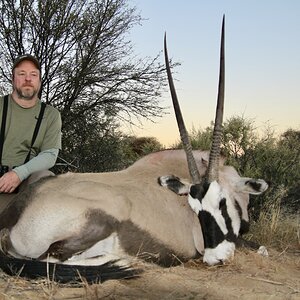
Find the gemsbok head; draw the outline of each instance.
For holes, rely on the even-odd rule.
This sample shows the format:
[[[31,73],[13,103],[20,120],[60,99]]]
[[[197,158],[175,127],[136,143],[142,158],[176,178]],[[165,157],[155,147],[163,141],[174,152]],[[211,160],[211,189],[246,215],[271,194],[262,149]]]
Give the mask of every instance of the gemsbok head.
[[[204,241],[204,254],[203,261],[211,265],[227,260],[233,257],[236,243],[241,227],[242,218],[238,204],[235,199],[231,197],[226,188],[219,180],[219,166],[223,129],[222,125],[223,121],[225,80],[225,16],[223,16],[221,35],[219,80],[216,113],[212,141],[207,170],[203,177],[200,176],[192,151],[191,145],[181,112],[175,89],[169,64],[166,39],[165,34],[164,46],[165,60],[170,90],[182,143],[187,157],[189,171],[192,181],[191,185],[183,183],[177,176],[171,175],[161,176],[158,180],[161,185],[166,187],[178,194],[188,194],[188,202],[191,208],[197,215],[201,225]],[[251,179],[243,181],[245,190],[252,190],[253,193],[265,191],[268,186],[263,180],[256,180],[254,183]]]

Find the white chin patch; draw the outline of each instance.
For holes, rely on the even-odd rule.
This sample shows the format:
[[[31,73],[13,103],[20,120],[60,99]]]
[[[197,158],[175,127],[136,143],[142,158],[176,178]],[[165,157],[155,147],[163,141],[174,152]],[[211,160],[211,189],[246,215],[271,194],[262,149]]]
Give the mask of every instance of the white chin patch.
[[[228,242],[227,240],[224,240],[223,242],[219,244],[216,248],[206,248],[204,254],[203,258],[203,262],[207,263],[209,265],[214,265],[228,260],[232,260],[234,256],[235,246],[236,245],[232,242]]]

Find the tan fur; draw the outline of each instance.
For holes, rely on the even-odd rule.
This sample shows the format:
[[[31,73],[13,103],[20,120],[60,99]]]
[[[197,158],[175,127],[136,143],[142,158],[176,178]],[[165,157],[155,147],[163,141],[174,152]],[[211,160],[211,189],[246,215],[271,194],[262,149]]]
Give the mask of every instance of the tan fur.
[[[198,219],[187,203],[187,197],[181,197],[162,187],[157,182],[157,178],[162,175],[169,174],[175,174],[181,178],[189,178],[185,154],[182,150],[169,150],[150,154],[123,171],[107,173],[68,173],[43,182],[34,189],[34,197],[19,219],[16,225],[12,228],[10,237],[15,251],[21,255],[29,257],[38,257],[46,251],[52,243],[76,234],[86,224],[86,210],[91,209],[98,209],[120,221],[129,220],[141,229],[149,233],[152,237],[184,257],[194,257],[198,251],[202,252],[204,248],[202,234]],[[220,174],[221,182],[229,191],[233,190],[235,182],[240,178],[236,171],[230,167],[222,166]],[[208,152],[194,151],[195,158],[201,175],[205,173],[206,168],[205,163],[208,158]],[[238,194],[244,214],[249,200],[248,195],[244,194]]]

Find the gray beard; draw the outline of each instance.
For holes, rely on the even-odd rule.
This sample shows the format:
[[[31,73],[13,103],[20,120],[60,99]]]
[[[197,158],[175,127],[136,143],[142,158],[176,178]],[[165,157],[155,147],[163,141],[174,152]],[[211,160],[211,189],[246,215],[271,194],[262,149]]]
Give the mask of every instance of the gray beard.
[[[23,93],[21,89],[16,89],[16,91],[18,95],[18,97],[24,100],[29,100],[27,101],[34,99],[36,96],[38,92],[37,90],[33,90],[32,92],[27,92]]]

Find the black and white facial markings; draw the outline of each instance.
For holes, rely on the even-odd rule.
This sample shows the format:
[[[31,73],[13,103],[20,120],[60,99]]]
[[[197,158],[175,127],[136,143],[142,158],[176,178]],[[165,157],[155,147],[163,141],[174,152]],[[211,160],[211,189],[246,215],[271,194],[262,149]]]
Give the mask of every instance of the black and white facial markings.
[[[158,183],[162,186],[167,188],[179,195],[186,195],[188,192],[188,202],[191,208],[198,216],[203,235],[205,251],[204,252],[203,261],[210,265],[224,262],[233,258],[237,240],[240,230],[242,222],[239,210],[234,199],[232,199],[226,190],[220,186],[218,182],[214,181],[210,183],[196,184],[191,184],[185,183],[177,177],[172,175],[158,177]],[[268,185],[262,179],[242,178],[236,185],[237,190],[247,193],[259,194],[267,189]]]

